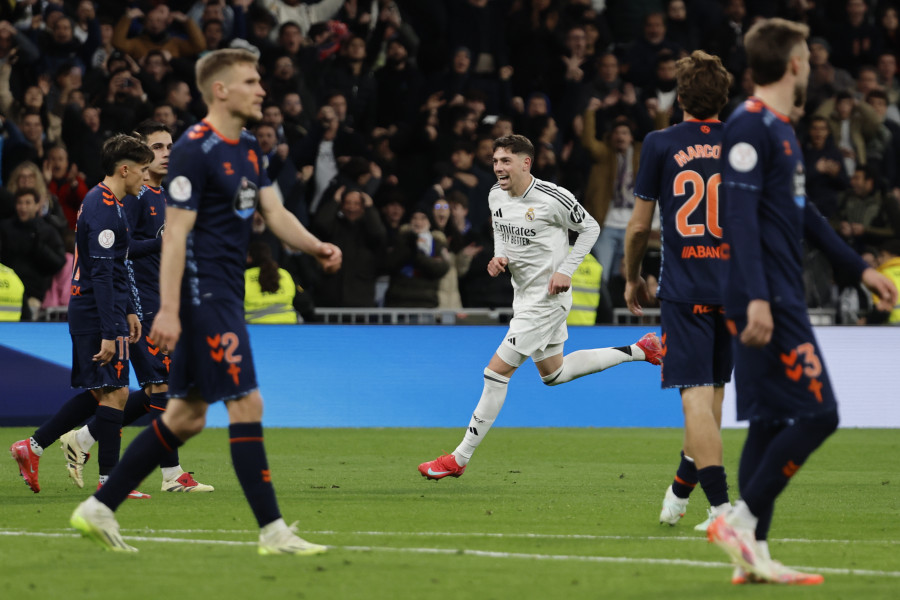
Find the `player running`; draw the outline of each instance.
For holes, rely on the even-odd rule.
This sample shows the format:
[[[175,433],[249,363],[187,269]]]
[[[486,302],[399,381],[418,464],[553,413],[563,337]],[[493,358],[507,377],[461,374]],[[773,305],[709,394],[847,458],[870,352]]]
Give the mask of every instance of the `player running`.
[[[570,288],[572,275],[599,235],[600,227],[568,190],[533,177],[530,172],[534,157],[534,146],[522,135],[509,135],[494,140],[493,167],[498,180],[489,193],[496,253],[487,266],[492,278],[509,269],[514,289],[513,317],[503,341],[485,369],[483,391],[462,441],[453,453],[418,465],[420,474],[429,479],[462,476],[474,452],[495,421],[504,403],[510,378],[529,356],[533,359],[545,385],[554,386],[627,362],[642,361],[661,364],[661,349],[657,336],[651,332],[630,346],[582,350],[563,356],[563,348],[567,335],[566,319],[572,304]],[[574,246],[569,252],[568,234],[570,229],[578,233]]]

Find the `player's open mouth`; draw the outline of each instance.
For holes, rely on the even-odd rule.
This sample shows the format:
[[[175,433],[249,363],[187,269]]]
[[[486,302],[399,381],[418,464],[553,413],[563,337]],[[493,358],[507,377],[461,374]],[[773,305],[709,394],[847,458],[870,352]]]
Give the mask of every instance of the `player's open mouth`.
[[[498,181],[502,182],[505,181],[509,180],[509,175],[498,175],[497,177]]]

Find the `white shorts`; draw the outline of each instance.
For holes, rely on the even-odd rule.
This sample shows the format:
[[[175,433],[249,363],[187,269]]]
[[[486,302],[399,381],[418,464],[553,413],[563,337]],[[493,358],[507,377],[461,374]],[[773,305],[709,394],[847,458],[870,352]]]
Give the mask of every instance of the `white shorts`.
[[[545,351],[548,347],[553,347],[555,355],[562,352],[562,345],[568,337],[566,321],[568,311],[565,306],[559,305],[552,308],[536,308],[516,313],[511,320],[503,341],[497,351],[497,355],[511,366],[519,367],[529,355],[537,362],[547,358]]]

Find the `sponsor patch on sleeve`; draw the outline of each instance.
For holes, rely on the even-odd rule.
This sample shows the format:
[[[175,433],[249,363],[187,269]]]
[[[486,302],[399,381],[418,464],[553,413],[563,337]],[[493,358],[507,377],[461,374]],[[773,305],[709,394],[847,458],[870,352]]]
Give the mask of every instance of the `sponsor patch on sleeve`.
[[[734,170],[744,173],[751,171],[757,164],[758,160],[758,156],[757,152],[753,146],[746,142],[741,142],[734,145],[729,152],[728,157],[729,163]]]
[[[169,184],[168,189],[169,197],[174,200],[180,202],[184,202],[190,199],[192,192],[192,186],[190,180],[182,175],[174,178]]]

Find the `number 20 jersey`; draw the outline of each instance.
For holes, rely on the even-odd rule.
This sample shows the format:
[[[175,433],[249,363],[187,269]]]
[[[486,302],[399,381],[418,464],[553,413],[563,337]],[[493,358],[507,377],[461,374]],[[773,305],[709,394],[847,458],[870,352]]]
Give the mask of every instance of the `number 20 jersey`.
[[[662,130],[649,133],[644,141],[634,191],[635,196],[647,201],[659,201],[662,241],[662,259],[657,297],[669,301],[700,304],[723,304],[722,283],[726,275],[727,246],[723,247],[719,211],[720,161],[723,127],[720,121],[689,120]]]

